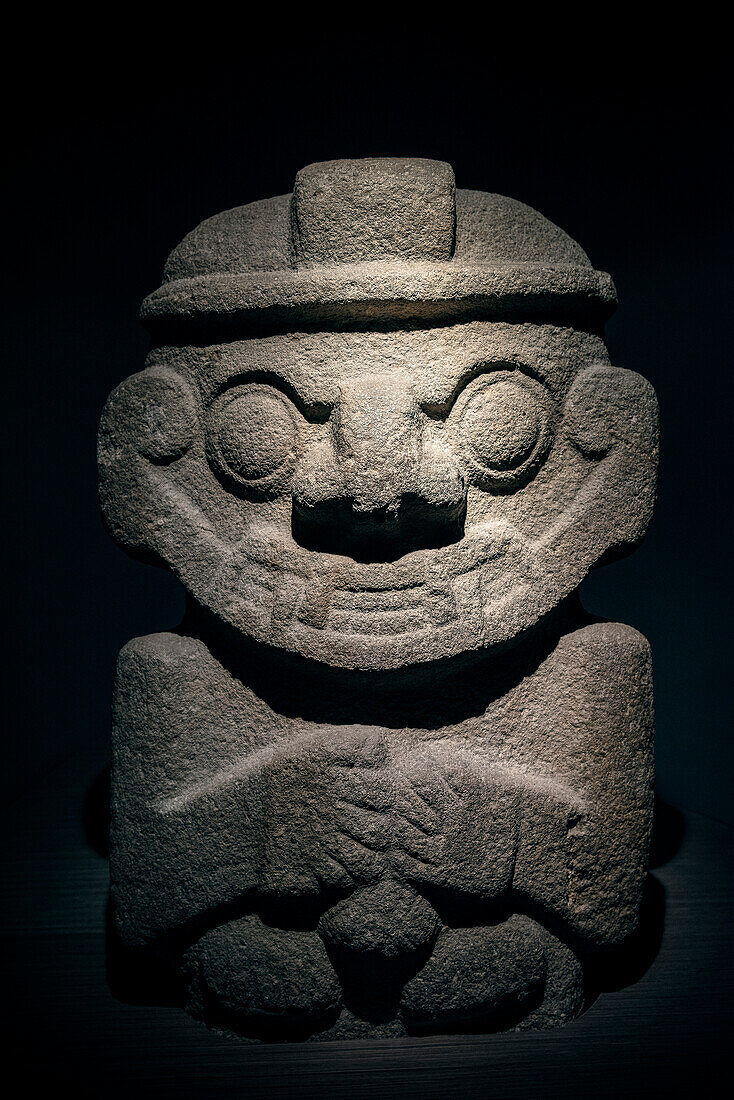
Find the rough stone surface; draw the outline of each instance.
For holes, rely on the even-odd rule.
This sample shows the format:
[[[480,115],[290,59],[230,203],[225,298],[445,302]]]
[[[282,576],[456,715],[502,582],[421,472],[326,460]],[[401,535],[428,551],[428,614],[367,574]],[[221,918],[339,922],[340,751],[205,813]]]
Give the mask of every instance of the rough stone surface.
[[[609,364],[602,327],[614,304],[614,287],[567,235],[525,205],[497,195],[456,190],[449,165],[422,160],[367,160],[312,165],[298,173],[293,194],[228,211],[199,225],[170,256],[161,288],[143,303],[153,341],[146,368],[117,387],[103,412],[99,446],[101,503],[109,532],[128,552],[171,569],[187,590],[188,613],[177,631],[132,640],[120,654],[114,701],[112,896],[116,932],[129,949],[157,956],[181,976],[187,1008],[210,1023],[258,1039],[338,1038],[555,1025],[581,1012],[593,998],[594,957],[626,943],[638,921],[649,842],[653,775],[650,655],[645,639],[628,626],[590,619],[575,592],[590,569],[632,549],[643,537],[654,506],[657,453],[656,397],[643,377]]]

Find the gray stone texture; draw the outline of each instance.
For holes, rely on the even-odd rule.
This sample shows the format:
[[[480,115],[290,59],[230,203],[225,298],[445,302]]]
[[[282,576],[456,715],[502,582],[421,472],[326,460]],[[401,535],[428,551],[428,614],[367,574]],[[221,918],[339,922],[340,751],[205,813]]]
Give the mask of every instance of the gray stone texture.
[[[643,377],[609,364],[602,328],[615,303],[613,284],[566,234],[530,208],[503,196],[456,189],[449,165],[425,160],[374,159],[313,164],[297,174],[293,194],[226,211],[196,228],[169,257],[162,286],[142,306],[153,341],[146,367],[112,392],[102,418],[99,452],[101,505],[109,532],[129,553],[172,570],[187,591],[187,616],[177,631],[135,639],[120,654],[115,691],[111,877],[115,931],[129,950],[155,955],[180,976],[188,1009],[211,1024],[257,1039],[342,1038],[552,1026],[581,1013],[593,997],[593,959],[628,942],[638,924],[650,834],[653,780],[651,671],[648,642],[629,626],[592,620],[578,603],[577,588],[590,569],[630,551],[644,536],[656,498],[657,418],[655,395]]]

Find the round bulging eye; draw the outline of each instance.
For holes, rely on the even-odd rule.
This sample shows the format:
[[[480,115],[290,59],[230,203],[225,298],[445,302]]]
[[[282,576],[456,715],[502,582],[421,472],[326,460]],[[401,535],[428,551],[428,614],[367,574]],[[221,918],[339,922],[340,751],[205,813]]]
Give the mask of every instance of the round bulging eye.
[[[221,472],[238,482],[253,485],[271,479],[284,468],[289,468],[295,455],[297,428],[290,402],[283,394],[270,386],[253,384],[238,387],[226,392],[215,408],[212,429],[211,448],[216,465]]]
[[[467,395],[461,411],[461,426],[464,443],[472,464],[480,475],[499,483],[515,481],[537,464],[544,455],[549,438],[549,404],[544,394],[535,391],[541,388],[529,380],[520,382],[515,378],[493,376],[485,379]]]

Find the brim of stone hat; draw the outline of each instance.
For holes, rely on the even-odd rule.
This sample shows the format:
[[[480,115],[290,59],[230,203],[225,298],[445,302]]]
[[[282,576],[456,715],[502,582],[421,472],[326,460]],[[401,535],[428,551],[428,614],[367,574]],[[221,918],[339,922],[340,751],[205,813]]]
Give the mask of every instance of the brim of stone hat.
[[[616,306],[616,294],[611,276],[591,268],[528,263],[493,267],[460,266],[454,263],[414,263],[381,261],[349,265],[316,267],[296,270],[209,274],[180,279],[165,284],[143,301],[141,316],[148,325],[168,319],[223,323],[266,321],[276,323],[398,320],[458,316],[473,312],[500,318],[513,316],[526,317],[549,313],[590,314],[603,322]]]

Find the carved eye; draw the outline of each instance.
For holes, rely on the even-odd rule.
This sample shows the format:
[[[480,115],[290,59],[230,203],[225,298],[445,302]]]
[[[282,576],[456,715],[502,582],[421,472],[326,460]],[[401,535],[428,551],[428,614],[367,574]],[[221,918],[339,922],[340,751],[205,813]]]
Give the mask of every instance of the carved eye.
[[[482,377],[465,392],[456,409],[459,420],[462,448],[477,480],[500,486],[518,482],[535,470],[545,456],[550,442],[550,399],[542,386],[527,377],[500,371]]]
[[[281,392],[267,385],[251,384],[239,386],[225,392],[213,408],[209,436],[209,452],[214,466],[221,475],[258,495],[262,491],[274,491],[291,471],[295,459],[298,428],[292,403]]]

